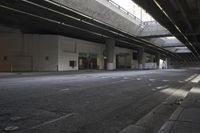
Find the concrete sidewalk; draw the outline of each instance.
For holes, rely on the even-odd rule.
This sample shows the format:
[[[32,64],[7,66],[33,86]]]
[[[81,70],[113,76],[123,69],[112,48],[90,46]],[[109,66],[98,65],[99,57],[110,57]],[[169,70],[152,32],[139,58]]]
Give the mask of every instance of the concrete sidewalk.
[[[194,87],[193,87],[184,100],[178,109],[174,112],[170,118],[162,127],[159,131],[158,133],[199,133],[200,131],[200,82]]]
[[[0,72],[0,78],[18,77],[25,76],[38,76],[42,75],[41,76],[60,75],[68,75],[83,74],[90,74],[103,73],[107,72],[105,73],[126,72],[130,72],[134,71],[137,72],[141,72],[141,70],[135,70],[127,69],[125,70],[111,70],[113,71],[107,70],[81,70],[67,71],[51,72],[11,72],[13,73],[9,72]],[[143,72],[156,71],[161,71],[159,70],[142,70]],[[173,69],[169,69],[168,71],[172,70]]]
[[[80,74],[84,74],[97,73],[108,72],[105,70],[77,70],[75,71],[70,71],[54,72],[11,72],[13,73],[9,72],[0,72],[0,78],[9,77],[13,77],[18,76],[16,77],[21,76],[33,76],[48,75],[65,75]]]
[[[159,131],[159,133],[194,133],[192,132],[182,132],[182,129],[180,132],[174,131],[176,132],[170,132],[174,125],[176,121],[177,115],[179,115],[183,108],[184,104],[181,107],[181,103],[186,96],[193,91],[198,92],[199,92],[199,95],[196,96],[198,99],[198,96],[200,96],[200,89],[199,90],[195,87],[194,89],[194,86],[200,85],[198,83],[200,80],[200,75],[197,74],[197,75],[188,81],[188,83],[183,86],[178,90],[169,96],[164,102],[157,106],[150,112],[141,119],[136,123],[132,125],[130,125],[121,131],[120,133],[155,133]],[[200,121],[200,110],[196,110],[199,111],[199,113],[193,114],[195,115],[199,115],[199,121]],[[190,111],[189,110],[187,117],[190,113],[194,113]],[[199,106],[200,108],[200,97],[199,98]],[[183,102],[187,102],[187,98],[186,100]],[[171,118],[169,117],[172,115],[173,115]],[[165,124],[164,125],[164,126],[161,125]]]
[[[120,133],[153,133],[157,132],[168,119],[171,115],[177,108],[179,105],[179,99],[183,99],[187,94],[189,90],[193,87],[193,85],[192,83],[188,83],[172,94],[162,103],[154,108],[154,109],[139,120],[134,125],[130,125],[121,131]],[[170,94],[170,90],[172,89],[168,88],[169,92],[166,92]]]

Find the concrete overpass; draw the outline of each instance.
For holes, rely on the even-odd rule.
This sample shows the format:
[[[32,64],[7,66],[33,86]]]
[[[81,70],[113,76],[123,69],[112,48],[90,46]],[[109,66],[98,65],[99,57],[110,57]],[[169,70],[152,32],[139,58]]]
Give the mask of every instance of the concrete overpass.
[[[199,133],[199,94],[200,90],[199,85],[200,79],[199,66],[200,68],[199,59],[198,16],[199,2],[194,0],[171,1],[151,0],[134,0],[141,8],[154,17],[153,21],[145,21],[128,10],[114,0],[42,0],[38,1],[34,0],[0,0],[0,133],[114,133],[186,133]],[[128,2],[136,6],[131,0]]]

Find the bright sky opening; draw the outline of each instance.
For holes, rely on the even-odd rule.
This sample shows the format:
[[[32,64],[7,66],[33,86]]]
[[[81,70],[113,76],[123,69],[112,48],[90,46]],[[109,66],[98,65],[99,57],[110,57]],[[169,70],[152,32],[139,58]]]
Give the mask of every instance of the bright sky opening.
[[[154,21],[154,19],[144,10],[139,6],[136,4],[131,0],[113,0],[113,1],[122,7],[126,10],[131,13],[138,18],[144,22],[149,21]]]

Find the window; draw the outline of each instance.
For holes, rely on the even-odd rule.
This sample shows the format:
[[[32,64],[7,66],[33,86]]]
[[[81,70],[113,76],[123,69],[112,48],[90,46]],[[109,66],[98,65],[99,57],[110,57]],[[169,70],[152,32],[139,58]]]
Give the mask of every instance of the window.
[[[69,61],[69,63],[70,67],[74,68],[76,65],[76,61]]]

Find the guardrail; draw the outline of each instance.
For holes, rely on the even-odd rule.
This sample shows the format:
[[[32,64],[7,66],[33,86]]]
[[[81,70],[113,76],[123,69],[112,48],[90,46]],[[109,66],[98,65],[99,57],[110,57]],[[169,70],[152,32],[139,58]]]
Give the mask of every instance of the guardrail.
[[[141,22],[139,23],[143,23],[142,20],[137,17],[122,7],[118,4],[112,0],[107,0],[108,2],[112,4],[119,9],[128,15],[134,18],[135,20]]]
[[[160,31],[167,32],[168,30],[157,22],[158,21],[146,21],[148,22],[143,22],[144,31]]]
[[[147,22],[143,22],[143,25],[161,25],[156,21],[145,21]]]
[[[142,27],[143,27],[151,25],[151,26],[154,25],[161,25],[156,21],[146,21],[144,22],[140,19],[125,9],[118,4],[112,0],[107,0],[107,1],[122,11],[133,18],[134,18],[137,22],[138,20]]]

